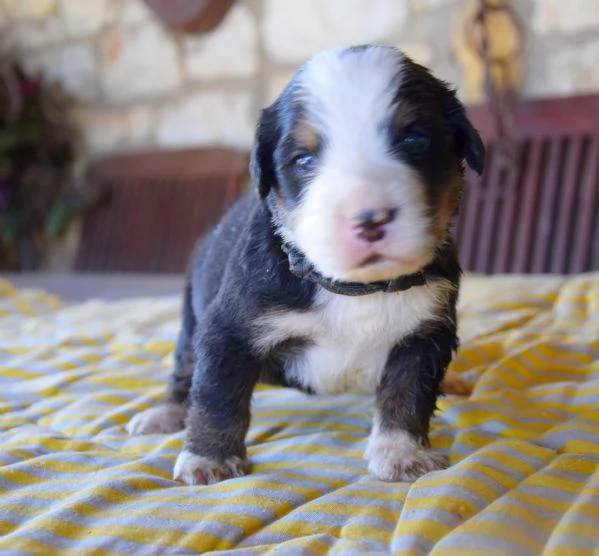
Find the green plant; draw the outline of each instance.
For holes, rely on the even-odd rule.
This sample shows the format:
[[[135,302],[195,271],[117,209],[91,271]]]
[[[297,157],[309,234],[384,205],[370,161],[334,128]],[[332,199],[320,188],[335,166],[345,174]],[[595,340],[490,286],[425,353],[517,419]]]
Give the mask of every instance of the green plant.
[[[71,100],[55,85],[46,83],[41,75],[29,76],[11,53],[0,54],[0,268],[15,270],[34,270],[38,268],[45,250],[66,231],[70,223],[88,207],[92,199],[83,184],[74,177],[80,142],[78,130],[70,118]]]

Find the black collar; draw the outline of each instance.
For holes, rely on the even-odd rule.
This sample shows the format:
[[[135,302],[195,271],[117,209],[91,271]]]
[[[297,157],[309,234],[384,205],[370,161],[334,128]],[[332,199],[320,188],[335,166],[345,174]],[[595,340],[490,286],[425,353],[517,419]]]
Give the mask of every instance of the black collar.
[[[309,280],[336,294],[351,296],[360,296],[367,295],[379,292],[390,293],[405,291],[415,286],[425,285],[426,281],[424,273],[420,272],[413,274],[399,277],[392,280],[367,283],[351,282],[340,282],[325,277],[319,273],[300,251],[288,243],[282,242],[282,250],[287,254],[291,273],[300,278]]]

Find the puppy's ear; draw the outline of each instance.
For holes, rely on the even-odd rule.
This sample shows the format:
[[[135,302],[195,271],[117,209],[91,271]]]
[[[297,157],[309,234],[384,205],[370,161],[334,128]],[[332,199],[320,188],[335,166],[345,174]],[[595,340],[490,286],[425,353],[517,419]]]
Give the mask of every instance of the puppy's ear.
[[[485,152],[485,147],[478,132],[474,128],[467,117],[465,109],[461,102],[456,97],[455,91],[450,91],[447,97],[445,114],[451,125],[460,160],[466,160],[469,167],[475,171],[478,175],[482,174],[484,168]]]
[[[250,159],[249,169],[251,178],[258,194],[261,199],[265,199],[270,191],[276,184],[276,176],[274,158],[274,152],[277,146],[279,133],[277,121],[276,110],[273,106],[262,110],[256,130],[253,147]]]

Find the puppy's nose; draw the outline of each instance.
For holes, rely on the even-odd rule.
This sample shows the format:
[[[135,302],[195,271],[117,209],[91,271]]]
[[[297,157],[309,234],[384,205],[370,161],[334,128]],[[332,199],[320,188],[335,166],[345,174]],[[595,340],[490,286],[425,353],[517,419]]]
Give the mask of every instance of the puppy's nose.
[[[385,235],[385,226],[396,218],[397,212],[396,208],[390,209],[381,209],[365,210],[355,215],[352,220],[358,237],[372,243],[383,239]]]

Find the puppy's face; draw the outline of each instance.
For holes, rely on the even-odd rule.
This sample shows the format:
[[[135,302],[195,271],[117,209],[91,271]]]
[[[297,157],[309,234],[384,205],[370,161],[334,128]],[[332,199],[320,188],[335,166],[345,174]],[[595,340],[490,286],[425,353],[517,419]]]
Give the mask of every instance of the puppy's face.
[[[252,175],[260,196],[268,202],[280,234],[300,249],[321,274],[336,280],[366,282],[391,279],[416,272],[432,260],[436,248],[445,241],[450,217],[458,205],[462,183],[463,160],[479,173],[482,169],[484,150],[479,137],[467,120],[462,106],[446,85],[392,47],[367,46],[326,51],[319,54],[301,68],[275,103],[263,111],[258,127],[251,166]]]

